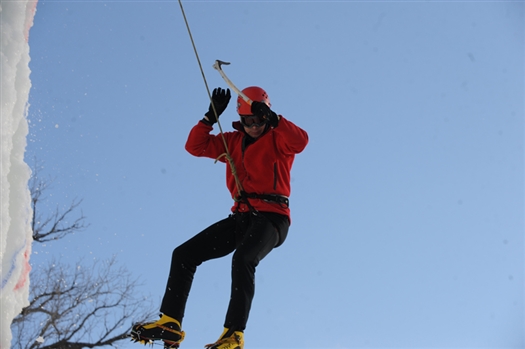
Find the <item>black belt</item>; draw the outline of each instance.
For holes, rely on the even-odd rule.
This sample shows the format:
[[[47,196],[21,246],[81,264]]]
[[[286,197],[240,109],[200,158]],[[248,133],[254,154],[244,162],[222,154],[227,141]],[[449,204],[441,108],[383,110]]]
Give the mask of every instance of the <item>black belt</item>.
[[[275,194],[261,194],[251,193],[241,192],[241,195],[235,200],[238,201],[243,201],[243,199],[258,199],[266,201],[272,203],[276,203],[285,206],[287,209],[289,206],[289,199],[286,197],[281,195]]]

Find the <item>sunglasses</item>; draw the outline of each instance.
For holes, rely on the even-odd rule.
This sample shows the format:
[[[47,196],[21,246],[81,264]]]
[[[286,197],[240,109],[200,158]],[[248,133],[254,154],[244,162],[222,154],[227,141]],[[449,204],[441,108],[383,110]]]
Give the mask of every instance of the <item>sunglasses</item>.
[[[241,118],[241,122],[244,126],[248,127],[255,126],[259,127],[265,125],[266,123],[266,119],[263,119],[258,116],[252,115],[241,115],[240,118]]]

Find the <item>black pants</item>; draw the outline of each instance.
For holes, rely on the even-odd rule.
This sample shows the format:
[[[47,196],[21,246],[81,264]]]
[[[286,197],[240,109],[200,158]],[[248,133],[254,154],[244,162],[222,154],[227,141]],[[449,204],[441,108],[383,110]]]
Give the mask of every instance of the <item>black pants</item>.
[[[288,233],[289,221],[287,216],[268,212],[256,212],[252,213],[236,213],[210,226],[175,249],[172,256],[171,267],[166,289],[161,308],[161,312],[180,321],[183,319],[186,303],[197,267],[203,262],[213,259],[223,257],[234,251],[232,262],[231,296],[224,327],[241,331],[245,329],[254,295],[255,285],[255,270],[260,261],[274,248],[283,243]]]

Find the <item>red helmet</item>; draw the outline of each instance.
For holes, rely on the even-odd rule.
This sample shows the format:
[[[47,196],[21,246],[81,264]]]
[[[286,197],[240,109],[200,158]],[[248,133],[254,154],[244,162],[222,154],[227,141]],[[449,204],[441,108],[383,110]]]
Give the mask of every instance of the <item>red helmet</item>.
[[[246,88],[242,90],[242,93],[246,95],[250,99],[253,101],[264,102],[271,108],[271,105],[269,97],[265,90],[259,87],[255,86],[251,86]],[[247,103],[244,100],[241,96],[238,96],[237,101],[237,111],[239,115],[250,115],[252,114],[251,110],[251,106]]]

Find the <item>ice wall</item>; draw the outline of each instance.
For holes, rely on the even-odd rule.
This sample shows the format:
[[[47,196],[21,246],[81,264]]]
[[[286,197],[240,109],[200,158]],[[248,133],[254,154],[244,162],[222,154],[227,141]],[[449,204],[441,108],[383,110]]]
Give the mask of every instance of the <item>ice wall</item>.
[[[27,116],[29,91],[31,86],[30,78],[28,37],[36,9],[37,1],[18,0],[16,1],[0,1],[0,24],[1,94],[0,98],[1,110],[0,119],[1,147],[0,188],[1,192],[0,223],[1,227],[0,238],[0,349],[10,348],[12,336],[10,326],[14,317],[28,304],[30,260],[32,237],[31,224],[31,200],[28,184],[30,169],[24,161],[24,155],[28,130]]]

